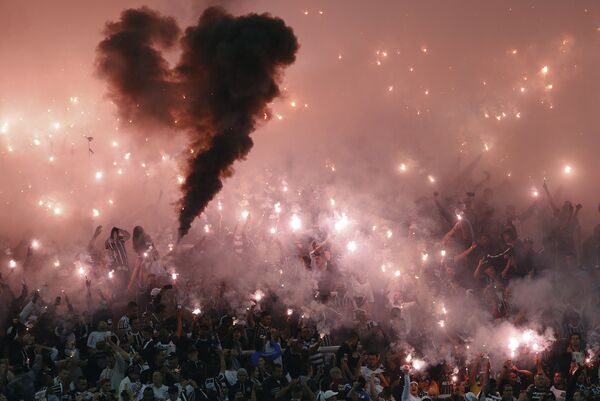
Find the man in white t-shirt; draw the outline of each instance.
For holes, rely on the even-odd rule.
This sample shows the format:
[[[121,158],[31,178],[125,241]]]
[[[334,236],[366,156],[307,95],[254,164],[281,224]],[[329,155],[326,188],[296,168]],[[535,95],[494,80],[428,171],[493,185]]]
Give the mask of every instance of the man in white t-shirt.
[[[163,384],[163,378],[161,372],[155,371],[152,376],[152,384],[144,386],[138,395],[137,401],[141,400],[143,396],[144,390],[149,387],[152,388],[154,395],[156,401],[164,401],[168,399],[168,387]]]
[[[112,334],[112,332],[108,330],[108,326],[106,322],[100,321],[97,326],[97,330],[90,333],[88,337],[87,344],[88,347],[96,350],[96,346],[98,342],[105,341],[108,336],[109,338]]]
[[[383,387],[389,385],[388,379],[385,375],[384,369],[380,362],[379,355],[375,352],[369,352],[367,356],[367,362],[366,366],[361,366],[361,374],[365,379],[369,383],[371,383],[371,376],[373,376],[373,382],[375,386],[375,393],[379,394],[383,391]]]
[[[566,395],[566,387],[564,378],[560,372],[555,372],[553,379],[553,384],[550,390],[554,395],[557,401],[565,401]]]

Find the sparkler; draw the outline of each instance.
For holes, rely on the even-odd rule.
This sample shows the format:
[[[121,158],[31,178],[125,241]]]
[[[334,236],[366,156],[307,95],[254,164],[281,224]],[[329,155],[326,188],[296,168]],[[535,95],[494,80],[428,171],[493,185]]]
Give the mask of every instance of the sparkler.
[[[351,252],[355,252],[357,249],[357,245],[355,241],[349,241],[347,244],[347,250]]]
[[[258,289],[252,294],[251,295],[251,299],[252,299],[257,302],[257,303],[261,301],[264,296],[265,295],[263,291],[259,289]]]
[[[347,215],[344,212],[340,217],[335,223],[334,226],[335,230],[339,232],[343,230],[348,226],[349,222]]]
[[[290,222],[290,226],[293,231],[297,231],[302,227],[302,223],[298,215],[294,214],[295,215],[292,215]]]

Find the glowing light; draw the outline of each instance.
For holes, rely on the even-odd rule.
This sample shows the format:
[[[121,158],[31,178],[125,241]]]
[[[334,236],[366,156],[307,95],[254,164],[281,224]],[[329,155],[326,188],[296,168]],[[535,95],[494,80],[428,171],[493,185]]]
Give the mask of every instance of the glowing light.
[[[410,363],[412,359],[412,355],[410,353],[408,356],[407,354],[406,361],[408,363]]]
[[[125,154],[124,157],[126,160],[129,160],[131,156],[131,153],[129,152]]]
[[[296,106],[296,101],[291,101],[290,106],[291,104],[291,107],[295,108]]]
[[[525,92],[525,87],[520,87],[520,92],[523,93]]]
[[[399,277],[401,273],[399,272],[401,271],[397,270],[394,272],[394,275],[395,277]]]
[[[349,223],[349,221],[347,216],[344,212],[336,222],[335,221],[334,227],[337,232],[341,231],[347,227]]]
[[[405,163],[401,163],[399,167],[399,169],[401,172],[405,172],[407,169],[407,167]]]
[[[552,84],[548,84],[547,86],[546,84],[546,89],[549,90],[553,89],[553,85]]]
[[[54,156],[50,156],[48,160],[49,160],[50,163],[54,162],[55,160]]]
[[[175,272],[174,271],[171,275],[171,279],[175,281],[177,278],[179,274]]]
[[[249,217],[250,212],[246,210],[244,210],[243,212],[242,210],[241,217],[244,221],[245,220]]]
[[[427,253],[423,253],[421,257],[422,261],[425,262],[427,261],[429,255]]]
[[[293,309],[287,309],[287,316],[291,316],[293,313]]]
[[[110,270],[112,271],[109,271],[108,276],[109,279],[112,279],[114,276],[114,270]]]
[[[202,311],[198,308],[195,308],[192,312],[193,315],[199,315],[201,312]]]
[[[355,241],[349,241],[347,244],[347,250],[351,252],[355,252],[357,249],[357,245]]]
[[[52,123],[54,124],[52,125],[55,130],[61,129],[60,128],[61,126],[60,122],[54,122],[56,123]]]
[[[16,268],[17,264],[16,261],[11,259],[8,264],[9,268],[13,269]]]
[[[31,247],[34,249],[38,249],[40,246],[40,245],[39,241],[34,239],[31,243]]]
[[[393,85],[389,85],[391,86],[388,86],[388,92],[392,92],[394,88]]]
[[[271,227],[269,231],[271,235],[272,233],[272,235],[276,234],[277,231],[275,227]]]
[[[203,227],[204,232],[206,233],[210,233],[210,226],[209,224],[205,224]]]
[[[458,379],[456,375],[453,375],[452,378],[452,382],[457,382]]]
[[[95,217],[99,217],[100,215],[100,211],[97,209],[92,209],[92,216]]]
[[[78,97],[74,96],[73,96],[69,98],[70,102],[73,103],[78,103]]]
[[[116,147],[114,148],[118,147],[118,142],[116,141],[112,141],[112,147]]]
[[[330,204],[333,208],[336,204],[336,203],[335,199],[331,198],[330,199]]]
[[[219,201],[218,202],[217,207],[219,211],[222,211],[223,209],[222,203]]]
[[[543,66],[541,69],[541,73],[544,75],[546,75],[549,71],[549,70],[548,66]]]
[[[54,267],[60,267],[60,262],[61,261],[57,260],[53,263]]]
[[[514,357],[514,354],[517,349],[519,346],[520,345],[518,340],[514,337],[511,337],[510,339],[509,337],[508,348],[511,352],[511,357]]]
[[[4,122],[0,127],[0,133],[2,133],[4,134],[8,132],[8,128],[9,126],[7,122]]]
[[[177,177],[177,181],[179,185],[180,183],[180,185],[184,183],[185,182],[185,178],[183,176],[179,175]]]
[[[53,210],[54,215],[61,215],[62,213],[62,209],[59,207],[55,207]]]
[[[287,192],[288,190],[288,186],[283,186],[283,189],[282,187],[283,192]]]
[[[33,142],[35,146],[39,146],[41,143],[39,139],[35,138],[33,141]]]
[[[518,53],[518,49],[514,49],[510,52],[514,55],[516,55]]]
[[[97,180],[101,180],[103,177],[103,172],[101,171],[97,171],[95,174],[96,181]]]
[[[421,360],[415,359],[414,359],[412,363],[413,368],[416,370],[420,370],[425,366],[425,362]]]
[[[393,233],[392,230],[387,230],[386,235],[386,236],[388,239],[392,237]]]
[[[385,273],[386,271],[386,266],[384,263],[382,266],[381,264],[381,268],[380,266],[382,272]]]
[[[434,177],[430,175],[428,175],[428,179],[430,183],[435,183],[436,181]]]
[[[485,151],[489,151],[490,149],[490,148],[486,142],[484,145],[484,149]]]
[[[85,274],[85,270],[83,266],[80,266],[78,270],[78,274],[81,276],[84,276]]]
[[[446,256],[446,250],[442,249],[441,252],[440,251],[442,257]]]
[[[423,53],[427,53],[428,52],[428,48],[426,47],[422,47],[421,50]]]
[[[252,295],[251,293],[251,298],[257,302],[260,302],[264,296],[265,295],[263,291],[259,289],[257,289]]]
[[[569,175],[570,174],[574,171],[573,170],[572,166],[568,165],[566,165],[563,170],[565,174]]]
[[[292,215],[290,222],[290,226],[293,231],[297,231],[298,230],[302,227],[302,223],[298,215],[294,214],[295,215]]]
[[[444,320],[440,320],[438,323],[438,325],[442,328],[446,327],[445,326],[445,322]]]

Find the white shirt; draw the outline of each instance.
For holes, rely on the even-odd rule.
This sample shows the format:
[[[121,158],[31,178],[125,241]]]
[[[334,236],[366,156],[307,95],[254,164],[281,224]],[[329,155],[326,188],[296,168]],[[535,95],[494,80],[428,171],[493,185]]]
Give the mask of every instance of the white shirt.
[[[361,374],[366,380],[368,382],[370,381],[370,377],[374,374],[377,374],[384,373],[383,367],[381,365],[376,368],[377,369],[372,370],[367,366],[362,366],[361,369]],[[383,386],[381,384],[379,377],[375,376],[374,379],[376,394],[380,394],[383,390]]]
[[[562,390],[558,389],[553,385],[550,389],[551,392],[555,395],[556,401],[565,401],[566,395],[566,390]]]
[[[167,400],[169,396],[168,392],[168,388],[165,384],[160,387],[155,387],[153,383],[149,385],[144,385],[141,390],[138,394],[136,401],[138,401],[142,399],[145,388],[150,387],[153,389],[154,397],[157,399]]]
[[[89,334],[87,342],[88,347],[96,349],[96,346],[98,342],[103,341],[107,338],[111,336],[113,334],[109,331],[102,332],[98,331],[94,331]]]
[[[128,390],[132,392],[133,398],[135,399],[138,397],[139,391],[142,387],[141,383],[139,381],[137,382],[131,382],[130,378],[127,375],[121,382],[119,385],[117,395],[120,395],[124,391]]]

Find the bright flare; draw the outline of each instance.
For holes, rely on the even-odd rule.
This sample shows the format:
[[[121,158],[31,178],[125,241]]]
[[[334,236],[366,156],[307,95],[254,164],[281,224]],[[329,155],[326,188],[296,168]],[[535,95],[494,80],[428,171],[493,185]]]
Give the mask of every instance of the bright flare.
[[[302,227],[302,223],[298,215],[294,214],[295,215],[292,215],[290,222],[290,226],[293,231],[297,231],[298,230]]]
[[[351,252],[355,252],[357,249],[357,245],[355,241],[349,241],[347,245],[347,250]]]

